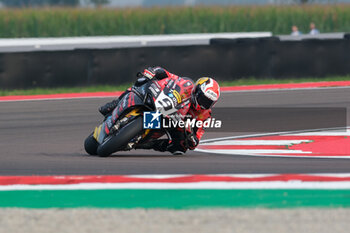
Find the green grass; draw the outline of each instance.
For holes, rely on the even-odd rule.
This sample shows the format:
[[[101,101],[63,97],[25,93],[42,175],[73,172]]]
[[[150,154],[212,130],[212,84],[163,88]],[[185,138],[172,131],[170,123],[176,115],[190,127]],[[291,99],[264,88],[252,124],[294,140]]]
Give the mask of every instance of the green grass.
[[[4,38],[19,37],[57,37],[80,36],[115,35],[173,34],[182,33],[204,33],[227,32],[271,31],[275,34],[290,34],[292,25],[297,25],[303,33],[309,33],[309,22],[315,22],[318,29],[322,32],[345,32],[350,30],[350,4],[346,5],[336,5],[276,6],[240,6],[218,7],[183,7],[149,8],[109,9],[102,8],[94,9],[60,8],[0,9],[0,37]]]
[[[40,88],[21,90],[22,89],[8,90],[0,90],[0,96],[21,95],[30,95],[51,94],[70,93],[74,93],[95,92],[107,92],[120,91],[124,91],[133,84],[124,84],[122,85],[117,86],[109,85],[103,85],[84,87],[73,87],[51,88]]]
[[[113,85],[104,85],[84,87],[73,87],[51,88],[39,88],[23,90],[0,90],[0,96],[23,95],[31,95],[48,94],[71,93],[96,92],[104,92],[123,91],[132,85],[131,83],[117,86]],[[294,83],[310,82],[331,81],[350,81],[350,76],[333,76],[335,77],[313,78],[289,79],[259,79],[251,77],[232,81],[219,81],[220,86],[231,86],[248,85],[271,84]]]

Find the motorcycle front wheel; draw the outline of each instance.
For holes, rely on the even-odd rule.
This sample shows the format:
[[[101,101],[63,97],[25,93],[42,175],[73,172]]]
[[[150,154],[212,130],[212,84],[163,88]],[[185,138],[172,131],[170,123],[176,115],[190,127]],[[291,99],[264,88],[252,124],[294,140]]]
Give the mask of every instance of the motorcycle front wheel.
[[[93,133],[91,134],[85,139],[84,146],[86,152],[91,155],[97,155],[97,149],[99,145],[95,138],[93,137]]]
[[[130,141],[132,139],[139,134],[142,130],[142,125],[143,123],[142,116],[139,116],[119,130],[119,132],[115,135],[110,135],[102,144],[98,146],[97,150],[97,154],[101,157],[106,157],[119,150],[123,149]]]

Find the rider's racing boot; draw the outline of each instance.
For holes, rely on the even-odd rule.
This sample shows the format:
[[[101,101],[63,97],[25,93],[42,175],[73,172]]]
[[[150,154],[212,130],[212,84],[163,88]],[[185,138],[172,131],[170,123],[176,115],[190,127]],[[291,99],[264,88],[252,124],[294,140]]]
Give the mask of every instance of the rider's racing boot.
[[[167,151],[173,154],[174,155],[181,155],[185,154],[186,150],[186,149],[177,143],[173,144],[169,144],[169,140],[167,139],[159,139],[154,141],[136,146],[135,149],[152,149],[156,151],[164,152]]]
[[[172,151],[171,153],[174,155],[184,155],[185,152],[181,151]]]
[[[113,110],[117,107],[120,100],[120,98],[118,98],[114,100],[110,102],[109,102],[102,106],[98,109],[100,113],[104,116],[106,116],[112,113]]]
[[[183,146],[182,147],[181,142],[177,142],[170,144],[166,149],[166,151],[168,151],[172,153],[174,155],[181,155],[186,154],[184,153],[188,150]]]
[[[118,105],[120,101],[124,96],[130,92],[130,90],[128,89],[121,95],[116,99],[102,106],[98,109],[101,114],[106,117],[106,116],[110,115],[113,111]]]
[[[169,144],[167,139],[159,139],[157,140],[145,143],[140,145],[136,145],[135,149],[152,149],[156,151],[164,152],[168,146],[168,144]]]

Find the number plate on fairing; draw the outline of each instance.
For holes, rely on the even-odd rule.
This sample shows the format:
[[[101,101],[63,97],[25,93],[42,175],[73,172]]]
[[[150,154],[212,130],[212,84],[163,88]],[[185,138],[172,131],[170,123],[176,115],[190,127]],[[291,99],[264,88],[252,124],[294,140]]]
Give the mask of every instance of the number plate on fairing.
[[[155,104],[156,110],[160,112],[164,115],[169,115],[172,113],[176,112],[177,110],[175,107],[175,105],[173,99],[168,96],[163,93],[165,92],[161,92],[157,99],[156,98]]]

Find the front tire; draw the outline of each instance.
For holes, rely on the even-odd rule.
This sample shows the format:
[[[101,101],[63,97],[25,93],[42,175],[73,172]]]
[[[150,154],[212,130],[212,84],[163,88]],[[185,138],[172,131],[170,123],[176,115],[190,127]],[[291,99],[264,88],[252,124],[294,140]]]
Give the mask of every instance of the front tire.
[[[132,139],[142,131],[142,117],[138,117],[132,121],[122,128],[120,130],[116,135],[112,135],[108,137],[106,141],[101,144],[97,149],[97,154],[102,157],[106,157],[119,150],[125,147],[130,141]]]
[[[97,155],[97,149],[99,145],[98,143],[93,136],[93,134],[91,134],[85,139],[84,146],[85,150],[88,154],[93,155]]]

